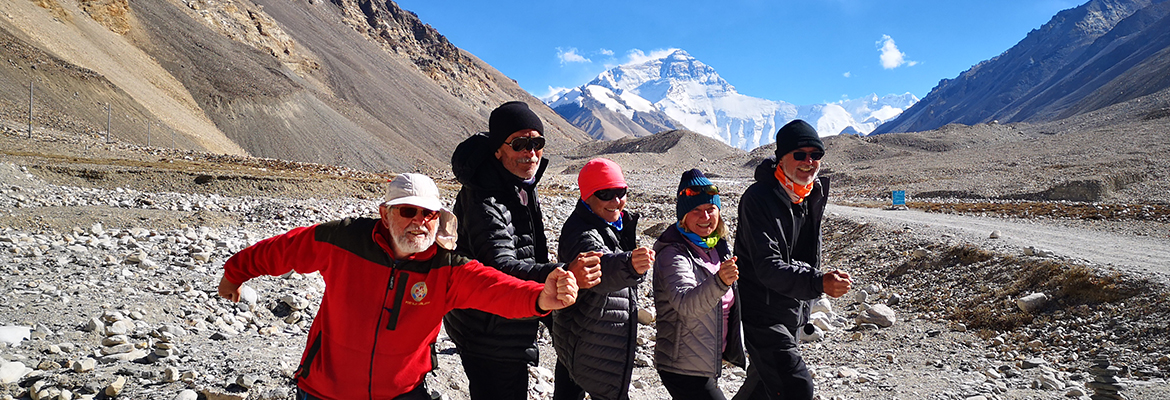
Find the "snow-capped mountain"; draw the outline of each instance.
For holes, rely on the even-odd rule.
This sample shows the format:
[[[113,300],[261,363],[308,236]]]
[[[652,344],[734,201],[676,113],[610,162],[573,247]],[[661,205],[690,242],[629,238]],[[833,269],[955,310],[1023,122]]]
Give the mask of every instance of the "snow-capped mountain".
[[[613,139],[629,136],[642,136],[672,129],[687,129],[722,141],[734,147],[749,150],[772,142],[776,131],[787,122],[799,118],[813,124],[823,136],[845,133],[866,134],[885,121],[894,118],[919,99],[911,94],[869,97],[835,103],[798,106],[785,102],[752,97],[740,94],[713,69],[681,50],[675,50],[666,56],[635,64],[622,65],[606,71],[587,84],[543,99],[553,110],[597,139]]]

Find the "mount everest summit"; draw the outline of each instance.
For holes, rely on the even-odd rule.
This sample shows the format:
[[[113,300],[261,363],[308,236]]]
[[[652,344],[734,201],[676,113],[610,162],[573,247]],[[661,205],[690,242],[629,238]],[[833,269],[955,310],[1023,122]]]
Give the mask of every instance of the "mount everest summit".
[[[775,133],[784,124],[794,119],[803,119],[815,126],[822,136],[841,134],[868,134],[883,122],[893,119],[920,99],[911,94],[876,96],[825,104],[798,106],[785,102],[752,97],[740,94],[711,67],[702,63],[683,50],[675,50],[666,56],[639,63],[619,66],[606,71],[585,85],[545,98],[546,104],[571,123],[598,139],[609,140],[630,136],[644,136],[667,130],[684,129],[717,139],[733,147],[748,150],[773,142]]]

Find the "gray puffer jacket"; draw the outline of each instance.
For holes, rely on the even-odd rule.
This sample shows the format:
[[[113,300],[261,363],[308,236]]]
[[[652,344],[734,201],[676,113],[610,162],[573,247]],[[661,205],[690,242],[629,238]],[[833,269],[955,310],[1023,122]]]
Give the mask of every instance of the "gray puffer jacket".
[[[645,275],[634,272],[631,261],[631,252],[636,246],[635,236],[638,218],[636,213],[622,212],[623,229],[619,231],[594,214],[579,200],[574,212],[565,222],[559,241],[558,258],[566,261],[574,259],[579,253],[591,251],[606,253],[601,260],[602,280],[598,285],[588,289],[581,289],[574,305],[554,312],[553,342],[559,361],[564,365],[575,382],[595,399],[626,399],[633,367],[637,322],[636,288]]]
[[[655,348],[655,363],[659,370],[685,375],[716,378],[721,374],[722,359],[743,368],[745,361],[740,321],[740,298],[737,285],[727,286],[703,264],[703,255],[679,232],[677,223],[667,228],[654,245],[656,256],[653,279],[653,286],[656,310],[657,340]],[[723,335],[723,315],[721,299],[728,289],[733,290],[735,300],[728,317],[726,348],[722,347]],[[731,256],[726,240],[720,240],[714,249],[717,253],[717,261]]]

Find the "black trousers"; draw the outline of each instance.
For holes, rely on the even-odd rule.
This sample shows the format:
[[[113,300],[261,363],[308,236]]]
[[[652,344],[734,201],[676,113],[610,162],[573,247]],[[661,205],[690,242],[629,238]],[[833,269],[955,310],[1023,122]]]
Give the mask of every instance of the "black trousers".
[[[463,353],[461,357],[462,363],[469,382],[469,392],[472,400],[527,400],[528,392],[528,363],[523,361],[504,361],[473,356]]]
[[[554,372],[554,385],[553,400],[583,400],[586,392],[574,381],[566,368],[558,358]]]
[[[716,378],[678,374],[661,370],[658,370],[662,383],[670,394],[673,400],[727,400],[722,391],[718,386]]]
[[[432,400],[426,387],[425,382],[418,385],[415,389],[401,395],[395,397],[394,400]],[[319,398],[311,395],[304,391],[298,387],[296,396],[296,400],[322,400]]]
[[[798,349],[795,332],[780,324],[769,326],[755,326],[744,322],[743,331],[746,348],[750,357],[746,380],[733,400],[809,400],[813,399],[814,383],[810,373]]]

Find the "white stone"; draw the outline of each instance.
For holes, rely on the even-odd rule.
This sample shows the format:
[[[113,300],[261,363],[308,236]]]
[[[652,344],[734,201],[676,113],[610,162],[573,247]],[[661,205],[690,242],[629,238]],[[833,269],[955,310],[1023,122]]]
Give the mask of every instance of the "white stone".
[[[825,331],[829,331],[834,330],[834,328],[831,321],[826,313],[822,312],[816,312],[811,314],[809,318],[810,323],[815,325]]]
[[[122,391],[126,383],[126,378],[123,376],[119,376],[116,380],[108,385],[105,389],[104,393],[108,396],[113,397],[117,397]]]
[[[1039,292],[1030,294],[1021,298],[1016,301],[1017,306],[1024,312],[1031,312],[1036,310],[1043,306],[1047,302],[1048,298],[1046,294]]]
[[[857,316],[857,323],[871,323],[883,327],[889,327],[896,323],[896,315],[894,311],[886,305],[880,304],[876,304],[868,308]]]
[[[189,389],[184,389],[174,396],[171,400],[198,400],[198,393],[193,390]]]
[[[27,367],[22,363],[18,361],[14,361],[10,362],[0,359],[0,384],[8,384],[15,383],[33,371],[33,369]]]
[[[249,304],[255,304],[258,300],[258,293],[254,289],[249,286],[245,285],[240,285],[240,301]]]
[[[5,343],[12,347],[18,346],[23,340],[30,339],[30,336],[32,328],[24,326],[0,326],[0,343]]]
[[[91,371],[96,367],[96,360],[86,357],[73,361],[71,366],[73,371],[81,373]]]
[[[831,316],[833,312],[831,303],[829,299],[823,296],[816,298],[810,302],[810,312],[813,313],[819,312],[823,312],[827,315]]]

